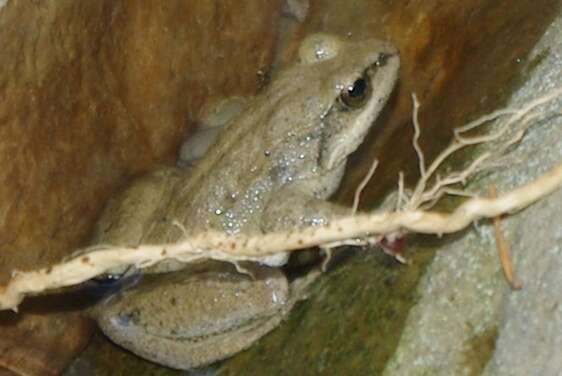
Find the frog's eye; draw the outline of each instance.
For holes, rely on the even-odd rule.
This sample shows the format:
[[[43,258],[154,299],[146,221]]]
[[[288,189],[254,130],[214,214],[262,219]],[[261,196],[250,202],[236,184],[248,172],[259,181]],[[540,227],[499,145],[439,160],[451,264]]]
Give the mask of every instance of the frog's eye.
[[[365,74],[360,78],[359,78],[352,84],[344,88],[343,89],[338,99],[338,103],[339,102],[343,109],[349,110],[356,109],[361,107],[367,102],[371,95],[372,90],[369,77]]]

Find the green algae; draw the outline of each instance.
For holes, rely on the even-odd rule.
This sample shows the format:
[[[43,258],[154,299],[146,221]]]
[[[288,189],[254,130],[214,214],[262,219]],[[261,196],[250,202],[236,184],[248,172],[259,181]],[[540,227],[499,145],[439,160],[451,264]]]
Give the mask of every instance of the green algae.
[[[436,241],[419,237],[417,241],[408,245],[408,256],[412,265],[402,265],[389,256],[373,249],[357,252],[348,262],[325,274],[313,288],[309,299],[297,305],[286,322],[250,349],[223,363],[219,368],[219,375],[261,374],[276,375],[298,374],[303,375],[314,375],[326,372],[332,374],[379,374],[398,343],[402,326],[410,307],[416,302],[415,284],[433,253],[429,250]]]
[[[481,375],[486,365],[492,356],[498,334],[498,327],[492,327],[477,335],[476,335],[469,341],[467,350],[464,351],[465,360],[464,365],[471,370],[470,376],[476,376]]]

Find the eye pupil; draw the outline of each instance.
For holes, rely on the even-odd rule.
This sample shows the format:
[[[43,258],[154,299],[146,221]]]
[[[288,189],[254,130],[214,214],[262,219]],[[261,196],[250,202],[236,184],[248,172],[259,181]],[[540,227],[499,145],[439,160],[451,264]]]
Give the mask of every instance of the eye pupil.
[[[354,82],[352,86],[348,87],[347,92],[348,92],[348,96],[352,98],[356,98],[361,96],[365,94],[367,84],[365,80],[363,79],[359,79]]]

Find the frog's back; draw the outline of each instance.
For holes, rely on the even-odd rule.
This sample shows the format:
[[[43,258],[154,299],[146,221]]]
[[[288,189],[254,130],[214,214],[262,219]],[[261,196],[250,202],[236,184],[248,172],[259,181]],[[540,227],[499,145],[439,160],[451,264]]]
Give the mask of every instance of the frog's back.
[[[386,101],[396,80],[398,61],[395,48],[385,43],[375,40],[354,42],[320,34],[306,38],[299,52],[300,60],[278,75],[269,87],[247,104],[247,108],[228,123],[190,176],[185,176],[173,192],[173,198],[158,214],[147,240],[160,242],[176,241],[183,233],[171,224],[174,220],[180,222],[189,233],[209,228],[232,233],[242,232],[251,233],[260,232],[263,211],[272,199],[289,186],[298,186],[317,199],[326,199],[339,185],[346,158],[362,141],[372,122]],[[358,102],[355,108],[343,108],[339,96],[353,86],[357,80],[369,81],[376,93],[368,92],[366,102]]]
[[[279,121],[271,118],[281,114],[273,110],[291,95],[289,84],[281,88],[279,84],[274,92],[267,92],[253,99],[245,110],[234,119],[219,133],[216,141],[189,174],[185,174],[177,183],[169,201],[156,216],[154,225],[148,238],[152,241],[173,241],[183,234],[171,225],[171,221],[177,221],[183,224],[190,233],[210,228],[231,233],[242,231],[249,233],[260,231],[260,216],[271,195],[287,182],[282,181],[279,164],[281,159],[292,158],[279,153],[277,142],[282,142],[270,128],[275,126],[279,127]],[[317,149],[317,142],[311,141],[308,150]],[[296,152],[288,149],[291,155]]]
[[[280,197],[280,192],[290,187],[305,188],[303,193],[318,199],[324,199],[332,193],[339,183],[347,155],[357,147],[388,96],[395,80],[398,63],[397,58],[392,58],[392,65],[378,64],[381,56],[395,54],[395,49],[382,42],[373,40],[357,43],[323,35],[317,35],[306,39],[299,54],[301,60],[279,74],[269,87],[248,103],[245,110],[240,113],[220,132],[216,141],[191,172],[177,172],[169,182],[173,187],[167,187],[153,214],[144,227],[143,241],[153,243],[174,242],[184,235],[183,230],[173,224],[178,221],[189,234],[209,228],[230,233],[244,232],[251,233],[260,232],[263,212],[271,201]],[[377,91],[368,102],[369,106],[360,110],[342,108],[339,96],[365,75],[367,69],[373,71],[373,86]]]

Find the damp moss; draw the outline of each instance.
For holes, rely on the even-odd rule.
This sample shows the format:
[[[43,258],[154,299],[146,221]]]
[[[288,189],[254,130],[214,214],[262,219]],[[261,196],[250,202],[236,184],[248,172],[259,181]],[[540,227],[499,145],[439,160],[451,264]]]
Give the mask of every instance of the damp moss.
[[[411,306],[416,303],[415,285],[433,253],[430,249],[435,241],[428,238],[418,237],[416,241],[408,246],[412,265],[402,265],[380,251],[374,250],[358,252],[342,265],[327,273],[313,288],[309,299],[297,305],[286,322],[250,349],[224,362],[219,369],[219,375],[259,374],[278,375],[292,374],[311,375],[327,372],[334,374],[377,374],[381,372],[388,358],[392,355],[400,337],[401,329]]]
[[[476,335],[469,341],[468,346],[464,353],[464,366],[470,370],[470,376],[476,376],[481,375],[486,365],[490,359],[493,353],[498,335],[498,328],[494,326]]]

